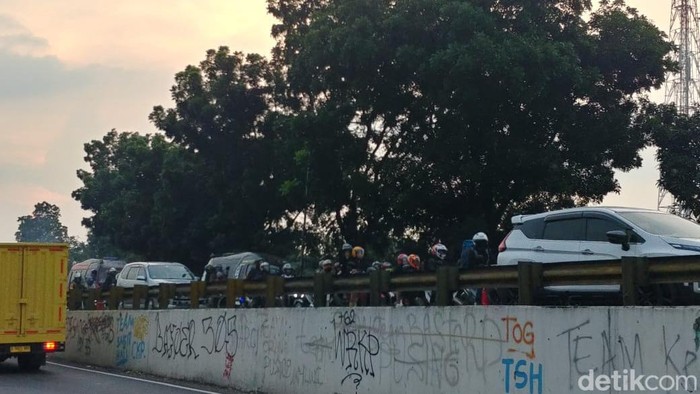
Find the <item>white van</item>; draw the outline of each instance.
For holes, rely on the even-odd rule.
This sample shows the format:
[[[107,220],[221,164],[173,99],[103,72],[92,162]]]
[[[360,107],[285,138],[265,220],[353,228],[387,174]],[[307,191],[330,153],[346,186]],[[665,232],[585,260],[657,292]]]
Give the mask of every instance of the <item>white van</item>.
[[[700,254],[700,226],[696,223],[671,214],[657,211],[635,208],[601,207],[582,207],[529,215],[519,215],[512,218],[513,230],[508,234],[499,247],[497,265],[517,265],[519,261],[547,263],[584,261],[617,260],[625,256],[648,257],[692,255]],[[547,287],[551,291],[584,292],[619,292],[619,286],[590,285],[592,286],[565,286]],[[697,283],[692,286],[695,293],[700,293]]]

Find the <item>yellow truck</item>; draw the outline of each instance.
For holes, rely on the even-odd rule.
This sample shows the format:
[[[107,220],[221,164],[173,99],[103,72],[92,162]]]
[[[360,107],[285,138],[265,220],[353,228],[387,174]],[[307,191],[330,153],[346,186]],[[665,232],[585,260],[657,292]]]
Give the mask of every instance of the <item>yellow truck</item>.
[[[46,354],[65,350],[66,331],[65,327],[68,259],[68,244],[0,243],[0,329],[0,362],[12,357],[17,357],[19,367],[24,370],[36,370],[46,363]]]

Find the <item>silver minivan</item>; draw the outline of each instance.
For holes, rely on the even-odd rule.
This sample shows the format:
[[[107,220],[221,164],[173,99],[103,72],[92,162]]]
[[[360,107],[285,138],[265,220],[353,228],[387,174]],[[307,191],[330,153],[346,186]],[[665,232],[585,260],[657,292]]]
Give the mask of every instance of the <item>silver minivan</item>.
[[[520,215],[512,217],[513,230],[508,234],[499,247],[498,265],[514,265],[521,261],[548,263],[561,262],[611,260],[620,259],[624,256],[641,257],[675,256],[700,254],[700,226],[696,223],[668,213],[638,208],[604,207],[582,207],[529,215]],[[619,292],[619,286],[560,286],[546,288],[552,291],[590,292]],[[700,293],[698,285],[694,283],[693,288],[694,293]]]

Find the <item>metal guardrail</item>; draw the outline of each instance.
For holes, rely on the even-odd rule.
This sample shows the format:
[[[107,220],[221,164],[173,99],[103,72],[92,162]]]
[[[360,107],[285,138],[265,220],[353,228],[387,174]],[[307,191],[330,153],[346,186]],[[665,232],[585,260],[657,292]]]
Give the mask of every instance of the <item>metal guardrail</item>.
[[[84,290],[70,290],[68,296],[69,309],[117,309],[129,300],[132,309],[140,309],[148,304],[145,300],[151,300],[155,309],[166,309],[175,298],[194,300],[208,299],[214,297],[225,300],[225,307],[232,308],[240,297],[264,296],[266,307],[276,306],[276,299],[282,296],[302,293],[315,295],[315,306],[325,306],[326,295],[337,293],[369,293],[369,303],[373,306],[381,305],[381,294],[386,292],[420,290],[436,290],[436,305],[449,305],[452,292],[464,288],[514,289],[517,293],[517,304],[532,306],[544,287],[551,286],[584,285],[621,285],[622,305],[640,305],[641,289],[654,285],[700,282],[700,256],[648,258],[628,257],[617,260],[555,263],[544,264],[523,261],[513,266],[495,266],[461,271],[454,267],[440,267],[437,272],[408,274],[397,274],[386,271],[378,271],[346,278],[335,278],[330,274],[318,273],[312,278],[283,279],[277,276],[268,277],[264,282],[256,282],[231,279],[216,283],[194,282],[187,284],[162,284],[158,287],[136,286],[132,289],[116,287],[106,293],[96,289]],[[200,302],[189,302],[189,309],[201,308]]]

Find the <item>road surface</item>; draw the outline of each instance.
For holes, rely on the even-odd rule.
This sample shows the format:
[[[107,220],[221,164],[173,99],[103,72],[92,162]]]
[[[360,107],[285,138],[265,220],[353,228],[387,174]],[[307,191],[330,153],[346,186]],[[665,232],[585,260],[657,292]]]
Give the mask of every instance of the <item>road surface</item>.
[[[117,371],[111,371],[67,363],[61,360],[51,359],[46,364],[39,372],[31,373],[23,372],[18,369],[16,360],[12,359],[0,363],[0,393],[33,394],[43,394],[47,393],[58,394],[79,394],[84,393],[107,394],[141,393],[156,394],[195,394],[236,393],[234,391],[213,387],[160,379],[154,377],[135,374],[127,374]]]

